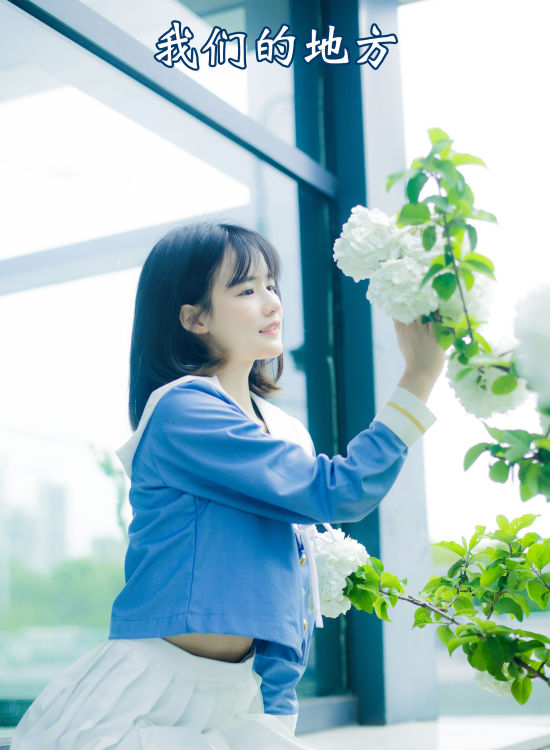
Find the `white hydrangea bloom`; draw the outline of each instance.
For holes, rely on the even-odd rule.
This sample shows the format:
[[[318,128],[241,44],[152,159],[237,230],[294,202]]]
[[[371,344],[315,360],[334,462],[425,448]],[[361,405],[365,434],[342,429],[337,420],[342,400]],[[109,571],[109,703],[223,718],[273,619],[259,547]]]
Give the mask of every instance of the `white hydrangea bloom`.
[[[366,296],[371,303],[375,303],[389,315],[399,321],[408,324],[423,314],[428,314],[438,308],[439,302],[439,297],[429,281],[420,290],[420,284],[430,265],[433,255],[422,249],[423,255],[417,254],[386,261],[373,276],[370,281]]]
[[[546,284],[538,287],[533,290],[517,305],[514,326],[514,333],[519,341],[517,365],[518,370],[527,380],[531,389],[538,393],[540,406],[550,406],[550,328],[548,321],[550,310],[550,285]]]
[[[383,261],[398,256],[401,237],[407,233],[407,228],[398,228],[396,224],[396,216],[389,217],[383,212],[376,208],[370,210],[363,206],[358,205],[351,209],[351,214],[347,222],[343,225],[340,237],[336,239],[333,249],[333,258],[342,272],[353,278],[356,282],[368,278],[377,271]]]
[[[508,698],[512,695],[511,690],[512,682],[511,678],[506,682],[498,680],[488,672],[484,671],[475,670],[475,678],[479,686],[504,698]],[[503,664],[502,671],[505,676],[510,677],[506,664]]]
[[[342,593],[346,586],[346,577],[363,565],[368,561],[369,557],[365,547],[339,529],[332,530],[319,534],[315,537],[314,550],[318,576],[321,611],[322,616],[334,618],[349,610],[352,602]],[[308,600],[309,613],[313,611],[313,604],[312,595],[310,589]]]
[[[470,290],[466,289],[464,282],[461,279],[461,284],[463,291],[467,310],[469,315],[473,316],[478,321],[487,323],[490,317],[490,312],[495,292],[496,282],[486,275],[480,274],[476,276],[474,284]],[[439,310],[441,314],[451,317],[454,320],[459,320],[463,313],[462,301],[458,287],[448,300],[439,300]]]
[[[470,359],[469,365],[475,368],[459,381],[455,381],[456,374],[465,367],[458,360],[458,356],[448,359],[447,378],[457,397],[466,411],[480,418],[486,418],[494,414],[506,413],[523,403],[529,396],[526,379],[519,378],[516,388],[508,394],[496,394],[490,389],[496,379],[507,373],[500,368],[484,366],[482,373],[474,366],[482,362],[509,363],[513,355],[514,345],[506,338],[495,344],[487,336],[486,338],[492,349],[492,354],[488,354],[483,351]],[[481,376],[481,382],[477,383],[477,376]]]
[[[463,312],[460,295],[457,289],[448,301],[442,300],[433,288],[431,280],[420,290],[420,284],[435,257],[444,254],[445,241],[442,227],[436,225],[436,241],[431,250],[426,251],[422,244],[423,226],[397,227],[397,215],[389,216],[378,209],[370,209],[360,205],[354,207],[348,220],[343,226],[340,237],[334,242],[333,257],[341,271],[357,281],[369,278],[370,282],[366,297],[369,302],[374,303],[395,319],[408,324],[423,314],[427,314],[439,308],[442,314],[458,320]],[[492,280],[479,274],[472,289],[468,292],[463,285],[467,309],[477,321],[488,321],[492,293]]]

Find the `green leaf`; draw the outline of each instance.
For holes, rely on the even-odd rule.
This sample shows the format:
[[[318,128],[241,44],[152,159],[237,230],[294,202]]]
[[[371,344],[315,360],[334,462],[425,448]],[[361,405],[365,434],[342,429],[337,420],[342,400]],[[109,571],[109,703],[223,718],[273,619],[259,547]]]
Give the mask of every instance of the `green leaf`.
[[[455,290],[457,285],[456,277],[454,273],[443,273],[432,280],[432,285],[440,298],[447,300],[451,297]]]
[[[488,568],[481,574],[480,581],[480,585],[487,588],[493,587],[496,591],[496,587],[492,585],[497,581],[504,572],[504,568],[500,565],[496,565],[496,566]]]
[[[369,591],[356,587],[349,593],[349,598],[351,602],[357,609],[365,611],[372,614],[373,610],[373,604],[378,595]]]
[[[388,608],[388,602],[380,595],[374,602],[374,608],[376,613],[379,618],[391,622],[387,612]]]
[[[521,482],[520,489],[520,496],[523,501],[527,500],[539,493],[539,470],[536,464],[530,463],[522,474],[520,481]]]
[[[369,555],[369,562],[372,567],[378,575],[380,575],[384,569],[384,567],[381,561],[377,558],[376,558],[371,555],[370,557]]]
[[[428,179],[427,174],[420,172],[417,174],[408,181],[406,189],[406,193],[407,197],[411,204],[418,204],[418,196]]]
[[[435,226],[431,225],[423,229],[422,238],[422,243],[425,250],[429,251],[434,245],[436,241],[436,231]]]
[[[526,554],[526,559],[535,566],[538,570],[542,571],[543,568],[550,563],[550,540],[541,543],[532,545]]]
[[[474,252],[470,252],[462,258],[463,261],[475,262],[483,266],[492,271],[496,270],[491,260],[487,257],[481,254]],[[471,227],[474,231],[475,233],[475,228]]]
[[[414,618],[414,622],[412,628],[417,627],[421,628],[426,626],[426,624],[432,623],[431,612],[424,607],[418,607],[415,612]]]
[[[469,290],[473,287],[474,283],[474,276],[470,270],[463,264],[461,264],[458,269],[459,275],[464,279],[466,286],[467,290]]]
[[[517,592],[508,591],[505,596],[516,602],[521,608],[525,617],[529,617],[530,613],[529,605],[525,597],[521,593]],[[507,579],[509,585],[510,579],[510,574]]]
[[[483,166],[487,166],[483,160],[478,157],[465,153],[456,153],[451,156],[451,160],[454,165],[457,166],[468,164],[475,164]]]
[[[471,213],[471,217],[474,219],[493,222],[494,223],[498,223],[495,215],[489,212],[479,209],[472,209]]]
[[[516,653],[523,653],[543,646],[542,641],[531,639],[527,641],[521,641],[516,644]]]
[[[442,263],[432,263],[432,264],[420,283],[420,288],[422,288],[427,281],[433,276],[440,271],[445,267]]]
[[[433,327],[433,331],[437,342],[442,349],[447,349],[453,342],[454,338],[452,332],[445,326],[437,322],[434,322]]]
[[[397,222],[398,226],[403,226],[407,224],[416,225],[424,224],[430,220],[430,212],[428,206],[423,203],[418,203],[416,204],[406,203],[400,211],[397,217]]]
[[[523,529],[532,524],[540,515],[540,513],[525,513],[518,518],[514,518],[510,525],[516,533],[521,529]],[[527,535],[522,538],[525,539]],[[525,546],[524,542],[521,543]],[[538,534],[534,535],[538,537]]]
[[[390,588],[395,587],[399,592],[404,592],[404,590],[399,579],[393,574],[387,571],[383,571],[380,577],[380,585],[384,588]]]
[[[454,552],[461,556],[465,556],[466,550],[464,547],[453,541],[439,541],[441,542],[434,543],[430,546],[439,546]]]
[[[526,587],[528,595],[542,610],[545,610],[548,604],[550,592],[539,580],[533,580],[528,582]]]
[[[550,439],[548,439],[544,437],[536,437],[534,440],[534,445],[538,448],[542,448],[548,451],[550,451]]]
[[[443,645],[447,646],[450,639],[455,637],[451,628],[447,625],[439,625],[436,630],[438,636]]]
[[[475,614],[476,610],[471,600],[471,595],[462,594],[457,597],[453,604],[456,614]]]
[[[530,677],[526,675],[525,677],[516,678],[512,684],[511,691],[513,696],[518,703],[522,705],[526,703],[530,696],[532,691],[532,681]]]
[[[504,394],[510,393],[517,387],[518,381],[517,377],[509,374],[498,377],[492,384],[491,387],[492,392],[499,395]]]
[[[468,636],[455,637],[450,639],[447,644],[449,655],[452,655],[453,652],[457,647],[466,643],[473,643],[479,641],[479,636],[472,635]]]
[[[450,189],[454,188],[457,182],[457,171],[453,163],[445,159],[440,160],[436,160],[436,166],[439,171],[442,175],[443,180],[449,190]],[[450,145],[450,141],[446,143]]]
[[[519,541],[520,541],[523,547],[527,547],[535,543],[539,538],[540,540],[540,535],[535,532],[530,532],[521,537]],[[541,514],[536,514],[539,515]]]
[[[507,544],[514,542],[515,535],[513,532],[497,531],[492,534],[492,538],[505,542]],[[504,551],[504,555],[507,555],[506,551]]]
[[[438,208],[440,212],[447,213],[452,213],[452,208],[448,201],[445,197],[437,195],[432,195],[427,197],[426,197],[420,205],[425,204],[432,203]]]
[[[428,133],[429,137],[432,144],[433,145],[442,140],[451,140],[446,132],[439,128],[429,128]]]
[[[478,443],[470,448],[467,452],[464,458],[464,470],[466,471],[477,459],[480,455],[491,447],[491,443]]]
[[[471,250],[474,251],[477,244],[477,232],[475,228],[471,225],[467,224],[466,227],[467,232],[468,232]]]
[[[490,345],[483,336],[480,335],[478,331],[474,330],[473,333],[474,340],[475,340],[482,345],[486,352],[491,352],[491,347]]]
[[[507,594],[503,594],[494,605],[493,613],[498,614],[505,614],[505,613],[514,615],[519,621],[522,621],[524,613],[522,608],[512,597]]]
[[[525,453],[525,447],[518,445],[514,445],[505,449],[503,453],[502,458],[507,460],[511,462],[515,462],[524,457]]]
[[[405,176],[411,174],[417,174],[419,170],[415,169],[408,170],[402,170],[398,172],[392,173],[387,177],[386,188],[386,192],[397,182]]]
[[[489,472],[489,475],[492,480],[496,482],[504,483],[507,481],[509,472],[509,464],[501,460],[500,460],[491,465]]]
[[[421,592],[426,592],[428,593],[433,591],[441,585],[442,577],[435,575],[431,575],[425,585],[421,590]]]
[[[501,514],[498,514],[496,518],[497,523],[500,529],[506,531],[510,529],[510,523],[508,519],[505,515]]]
[[[468,655],[468,662],[476,669],[480,671],[485,671],[487,667],[486,661],[484,653],[483,642],[480,642],[472,653]]]
[[[478,272],[488,276],[494,280],[496,280],[495,274],[484,265],[474,260],[467,261],[463,259],[462,266],[469,270]]]

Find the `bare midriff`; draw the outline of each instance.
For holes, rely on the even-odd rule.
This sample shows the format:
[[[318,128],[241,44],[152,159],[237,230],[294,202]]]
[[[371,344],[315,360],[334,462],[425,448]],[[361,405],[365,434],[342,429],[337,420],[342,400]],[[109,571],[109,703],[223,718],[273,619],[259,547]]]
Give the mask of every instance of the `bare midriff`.
[[[197,656],[229,662],[239,662],[250,649],[254,638],[212,633],[191,633],[164,637],[164,639],[190,653]]]

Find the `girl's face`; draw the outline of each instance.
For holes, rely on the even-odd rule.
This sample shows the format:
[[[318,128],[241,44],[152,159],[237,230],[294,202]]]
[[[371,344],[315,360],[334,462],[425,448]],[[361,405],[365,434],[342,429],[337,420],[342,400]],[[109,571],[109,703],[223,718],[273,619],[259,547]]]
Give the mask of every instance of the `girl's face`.
[[[212,291],[212,315],[201,318],[209,333],[204,334],[209,345],[215,351],[227,351],[232,364],[239,362],[252,366],[255,360],[277,357],[283,351],[282,338],[282,327],[283,311],[280,299],[275,290],[275,279],[268,277],[268,270],[263,255],[258,251],[249,271],[247,280],[231,287],[227,287],[233,268],[232,251],[226,253]],[[260,331],[275,322],[280,324],[273,333],[261,333]]]

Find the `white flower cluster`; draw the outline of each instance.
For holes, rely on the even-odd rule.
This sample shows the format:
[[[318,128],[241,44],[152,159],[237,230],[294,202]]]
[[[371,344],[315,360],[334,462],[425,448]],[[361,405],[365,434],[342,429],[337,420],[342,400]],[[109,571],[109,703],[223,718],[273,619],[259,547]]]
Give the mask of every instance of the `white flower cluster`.
[[[497,679],[488,672],[484,671],[475,670],[475,678],[480,687],[496,694],[503,698],[507,698],[511,696],[511,689],[512,683],[511,679],[505,682]],[[505,676],[510,678],[510,674],[505,663],[502,668],[502,671]]]
[[[340,269],[357,282],[370,277],[366,298],[397,320],[408,324],[423,314],[427,314],[439,308],[441,314],[457,319],[462,315],[462,305],[458,288],[446,302],[439,298],[430,281],[420,288],[420,283],[427,272],[433,259],[444,252],[444,242],[441,228],[437,227],[436,242],[430,251],[426,251],[422,244],[422,229],[418,227],[397,227],[396,215],[389,217],[382,211],[358,205],[354,207],[348,220],[343,226],[341,234],[334,243],[333,257]],[[491,280],[483,276],[483,282],[478,278],[470,291],[463,289],[467,309],[477,320],[484,321],[488,319]]]
[[[476,278],[473,286],[470,290],[463,288],[466,306],[469,316],[474,318],[479,322],[488,322],[495,292],[496,284],[495,280],[483,274],[479,274]],[[439,300],[439,311],[443,316],[447,316],[456,321],[463,315],[463,308],[459,290],[457,288],[448,300]]]
[[[458,356],[448,359],[447,378],[458,399],[466,411],[480,418],[486,418],[495,413],[505,413],[517,407],[528,398],[529,393],[525,379],[519,378],[516,388],[508,394],[496,394],[490,389],[496,379],[507,373],[503,370],[496,367],[484,366],[481,372],[476,366],[481,363],[492,362],[496,364],[510,362],[513,354],[513,344],[503,339],[496,344],[487,338],[488,342],[491,347],[492,354],[488,354],[483,351],[469,359],[468,367],[473,367],[472,371],[457,381],[456,377],[458,372],[465,367],[458,360]]]
[[[343,225],[340,237],[335,241],[333,249],[333,257],[340,269],[347,275],[352,277],[356,282],[368,278],[378,270],[382,262],[397,257],[400,239],[407,232],[407,228],[398,228],[395,221],[395,217],[389,217],[377,208],[370,210],[360,205],[353,207],[348,221]]]
[[[550,313],[550,285],[543,285],[534,289],[517,305],[514,326],[514,333],[519,342],[517,350],[517,369],[527,379],[530,388],[538,393],[538,402],[540,406],[550,406],[550,379],[549,375],[550,361],[550,327],[548,323],[548,317]]]
[[[322,616],[334,618],[349,610],[352,602],[342,593],[346,586],[346,577],[363,565],[368,561],[369,556],[364,546],[352,538],[345,535],[341,529],[333,529],[315,536],[314,543],[314,550],[318,576],[321,611]],[[310,589],[308,601],[309,612],[313,612],[313,604],[312,595]]]

